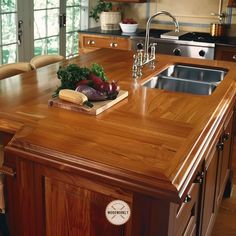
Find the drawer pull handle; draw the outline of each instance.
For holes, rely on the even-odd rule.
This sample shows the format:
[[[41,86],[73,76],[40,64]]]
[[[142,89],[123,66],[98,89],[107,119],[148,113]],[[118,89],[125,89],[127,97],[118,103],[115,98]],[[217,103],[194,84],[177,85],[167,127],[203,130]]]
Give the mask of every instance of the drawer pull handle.
[[[110,43],[110,47],[116,48],[118,45],[119,44],[112,42],[114,43]]]
[[[95,41],[93,40],[88,40],[87,44],[90,45],[95,45]]]
[[[187,203],[191,201],[191,199],[192,199],[190,194],[187,194],[184,200],[184,203]]]
[[[233,60],[236,60],[236,55],[233,55],[232,59],[233,57]]]
[[[4,174],[11,177],[15,177],[16,173],[12,168],[6,166],[2,166],[1,168],[0,166],[0,173]]]
[[[230,133],[224,133],[222,137],[224,143],[226,141],[230,138]]]

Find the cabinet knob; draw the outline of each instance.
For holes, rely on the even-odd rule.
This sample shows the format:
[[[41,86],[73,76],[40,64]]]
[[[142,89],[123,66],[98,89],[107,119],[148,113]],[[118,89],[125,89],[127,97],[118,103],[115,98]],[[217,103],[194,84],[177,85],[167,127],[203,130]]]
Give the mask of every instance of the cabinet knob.
[[[216,147],[218,151],[223,151],[224,147],[224,143],[218,143]]]
[[[118,46],[117,43],[112,42],[111,44],[110,42],[110,47],[116,48]]]
[[[192,199],[190,194],[187,194],[184,200],[184,203],[187,203],[191,201],[191,199]]]
[[[201,173],[200,171],[197,175],[195,179],[195,183],[201,183],[199,184],[203,183],[204,176],[204,172],[202,171]]]
[[[236,55],[233,55],[232,59],[235,60],[236,60]]]
[[[222,137],[223,142],[227,141],[230,137],[230,133],[228,132],[229,133],[224,133]]]
[[[93,40],[88,40],[87,44],[90,45],[94,45],[95,43],[95,41]]]

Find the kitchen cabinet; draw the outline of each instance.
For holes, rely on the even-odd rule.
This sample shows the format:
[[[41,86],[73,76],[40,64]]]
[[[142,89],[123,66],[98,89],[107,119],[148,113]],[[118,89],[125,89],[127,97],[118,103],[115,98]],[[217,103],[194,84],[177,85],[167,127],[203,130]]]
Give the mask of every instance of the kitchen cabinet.
[[[236,62],[236,47],[228,46],[217,46],[216,49],[215,59],[220,60],[224,60],[229,61]]]
[[[206,160],[205,172],[203,197],[202,210],[202,221],[201,219],[202,224],[201,235],[205,235],[209,234],[210,231],[211,233],[211,227],[213,226],[215,214],[216,213],[215,200],[216,193],[217,179],[218,156],[218,152],[216,148],[216,144],[214,144],[214,146]]]
[[[226,188],[230,188],[230,185],[227,185],[227,182],[230,182],[230,172],[231,160],[232,134],[233,116],[233,112],[230,113],[225,120],[223,127],[220,128],[209,148],[209,153],[206,158],[205,163],[204,183],[204,187],[202,197],[202,202],[201,231],[201,235],[210,235],[214,222],[224,191],[231,192]]]
[[[91,236],[98,235],[98,231],[102,234],[118,236],[125,235],[130,235],[130,220],[127,224],[120,226],[115,226],[108,222],[105,216],[105,211],[106,207],[112,200],[119,199],[126,201],[132,210],[132,195],[128,192],[123,191],[118,188],[112,188],[105,184],[100,184],[99,182],[86,179],[80,176],[69,173],[63,172],[40,165],[35,165],[35,182],[37,187],[36,191],[37,207],[37,211],[40,216],[46,215],[39,220],[38,225],[44,225],[36,230],[38,235],[56,235],[60,236],[67,235],[78,235]]]
[[[172,203],[170,208],[169,231],[169,235],[179,236],[182,235],[197,235],[197,233],[199,229],[199,224],[200,210],[201,198],[203,178],[203,164],[200,164],[198,169],[195,174],[193,179],[191,180],[186,194],[182,204],[181,205],[175,204]]]
[[[126,50],[131,50],[131,42],[130,38],[114,36],[101,35],[87,34],[79,34],[79,49],[81,54],[96,50],[102,48],[108,48]]]
[[[130,235],[130,222],[121,226],[115,226],[108,222],[105,216],[105,209],[108,203],[115,199],[125,200],[132,210],[132,198],[129,192],[125,192],[118,188],[109,188],[104,184],[100,184],[95,181],[91,181],[80,176],[46,167],[35,163],[15,155],[9,155],[5,164],[8,168],[14,169],[16,175],[7,177],[7,194],[8,204],[9,226],[11,235],[37,236],[48,235],[46,236],[55,235],[59,236],[72,235],[80,235],[89,236],[98,235],[98,232],[103,232],[102,235],[108,235],[121,236]]]
[[[38,236],[47,235],[55,235],[60,236],[77,234],[75,235],[95,236],[99,232],[107,232],[103,235],[127,236],[132,235],[156,235],[157,231],[161,235],[198,235],[200,232],[202,236],[210,233],[214,224],[215,217],[229,177],[230,160],[230,147],[233,115],[232,111],[229,116],[225,119],[224,124],[218,128],[216,133],[210,142],[206,157],[204,161],[200,163],[186,189],[182,204],[173,203],[167,199],[160,199],[148,196],[128,189],[95,179],[91,176],[73,170],[69,171],[60,170],[60,164],[55,168],[38,163],[31,160],[33,155],[22,152],[18,153],[14,151],[7,152],[7,157],[4,162],[4,166],[12,170],[11,173],[17,173],[7,176],[7,192],[9,223],[11,235],[34,235]],[[121,226],[115,226],[109,223],[105,217],[104,211],[108,203],[116,199],[120,199],[128,203],[132,212],[132,220]],[[156,219],[155,223],[146,220],[149,216]],[[29,217],[31,224],[27,224]],[[146,207],[140,209],[141,205]],[[160,225],[162,228],[160,232]]]
[[[228,5],[226,6],[231,7],[236,7],[236,1],[234,0],[229,0],[228,3]]]
[[[217,206],[219,206],[223,195],[224,193],[225,192],[225,196],[230,195],[226,193],[231,191],[224,190],[226,185],[229,188],[231,188],[230,175],[231,160],[230,157],[232,157],[233,137],[233,113],[231,113],[228,119],[225,123],[223,133],[220,138],[220,141],[217,147],[218,147],[219,151],[219,168],[218,173],[219,171],[218,178],[218,189],[217,202]]]
[[[13,153],[7,155],[7,160],[4,164],[16,173],[14,176],[7,176],[7,194],[10,235],[39,236],[45,235],[50,236],[80,235],[89,236],[104,235],[125,236],[136,235],[134,236],[175,235],[195,235],[198,229],[200,193],[201,185],[196,180],[198,175],[202,170],[202,164],[190,183],[181,205],[171,203],[167,200],[162,200],[115,186],[110,183],[103,183],[89,177],[85,178],[84,176],[77,173],[69,172],[46,166],[28,160],[29,156],[22,153],[20,154]],[[129,204],[132,214],[132,218],[126,224],[119,226],[113,225],[109,223],[105,216],[105,210],[108,203],[116,199],[122,200]]]

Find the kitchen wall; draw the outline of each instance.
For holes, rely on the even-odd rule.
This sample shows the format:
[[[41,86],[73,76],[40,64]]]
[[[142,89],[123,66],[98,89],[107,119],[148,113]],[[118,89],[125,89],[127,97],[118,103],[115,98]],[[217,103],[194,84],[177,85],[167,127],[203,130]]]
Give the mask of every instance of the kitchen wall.
[[[171,13],[176,17],[180,24],[182,30],[190,31],[194,31],[209,32],[210,28],[210,23],[214,23],[218,22],[218,18],[216,16],[212,16],[211,13],[218,13],[219,9],[219,0],[180,0],[176,1],[170,0],[147,0],[146,3],[121,3],[123,18],[133,18],[138,21],[140,27],[144,28],[148,17],[158,11],[165,10]],[[222,5],[222,10],[230,14],[225,20],[227,23],[231,23],[233,24],[229,30],[229,35],[236,36],[236,8],[227,8],[228,1],[224,0]],[[158,16],[155,21],[152,25],[153,28],[160,28],[171,29],[173,28],[173,24],[169,18],[165,16]],[[98,0],[90,0],[90,6],[93,6]],[[91,23],[91,27],[96,25],[92,19]]]

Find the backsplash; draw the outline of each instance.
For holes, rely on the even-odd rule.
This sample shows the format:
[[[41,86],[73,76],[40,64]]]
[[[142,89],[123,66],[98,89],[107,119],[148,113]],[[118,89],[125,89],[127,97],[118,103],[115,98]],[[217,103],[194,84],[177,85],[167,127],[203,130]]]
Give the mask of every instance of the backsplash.
[[[149,16],[159,11],[164,10],[169,12],[176,17],[180,24],[180,29],[187,31],[210,32],[210,24],[218,22],[217,16],[210,15],[213,13],[218,13],[219,9],[219,0],[200,0],[196,1],[192,0],[178,0],[177,2],[172,0],[147,0],[147,3],[120,3],[122,8],[122,12],[123,18],[134,18],[139,24],[139,28],[145,28],[146,22]],[[228,35],[232,36],[236,36],[236,8],[227,8],[228,1],[224,0],[222,6],[222,11],[228,13],[228,17],[226,17],[225,22],[231,24],[228,31]],[[167,29],[173,29],[173,24],[169,18],[165,16],[158,16],[152,24],[152,28]],[[90,19],[90,27],[98,26],[99,24]],[[90,0],[90,8],[98,1],[96,0]]]

